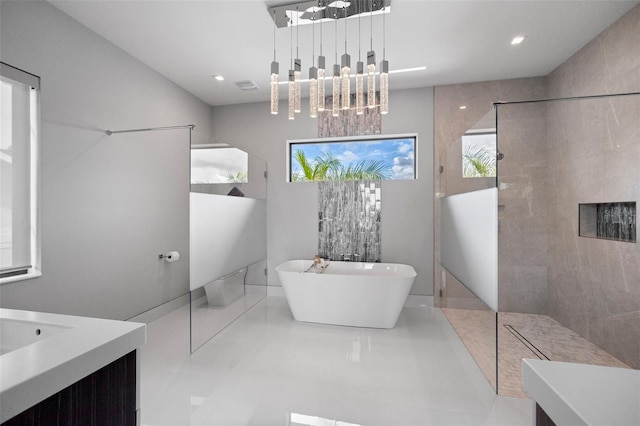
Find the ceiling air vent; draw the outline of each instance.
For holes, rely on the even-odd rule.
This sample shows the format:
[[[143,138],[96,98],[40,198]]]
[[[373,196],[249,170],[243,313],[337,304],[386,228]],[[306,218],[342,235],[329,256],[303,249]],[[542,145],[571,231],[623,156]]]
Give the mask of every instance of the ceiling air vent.
[[[258,86],[252,81],[248,80],[243,80],[241,81],[236,81],[235,84],[239,89],[245,91],[258,90]]]

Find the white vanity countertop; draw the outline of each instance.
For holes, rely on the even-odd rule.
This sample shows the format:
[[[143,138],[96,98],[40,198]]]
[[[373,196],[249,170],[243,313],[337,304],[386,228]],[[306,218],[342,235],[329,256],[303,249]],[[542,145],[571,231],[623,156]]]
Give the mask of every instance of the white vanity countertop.
[[[550,361],[522,359],[522,372],[523,388],[542,408],[557,425],[640,425],[640,370]]]
[[[7,309],[0,309],[0,318],[21,321],[26,321],[68,327],[69,329],[39,341],[4,354],[0,356],[0,422],[3,422],[143,345],[146,340],[146,324],[121,321],[53,314]]]

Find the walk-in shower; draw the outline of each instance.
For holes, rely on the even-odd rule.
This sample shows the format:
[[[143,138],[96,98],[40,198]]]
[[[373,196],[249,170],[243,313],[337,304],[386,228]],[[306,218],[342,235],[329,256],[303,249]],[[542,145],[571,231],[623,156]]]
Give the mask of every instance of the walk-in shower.
[[[472,129],[451,129],[448,144],[439,152],[440,172],[436,179],[438,196],[436,213],[443,216],[435,228],[440,250],[436,257],[439,274],[436,285],[437,301],[497,392],[506,395],[523,396],[520,379],[522,357],[623,367],[640,368],[640,250],[636,238],[637,221],[636,208],[640,198],[640,93],[518,102],[500,102]],[[497,279],[487,278],[481,284],[488,287],[495,286],[497,302],[486,298],[461,276],[459,264],[467,264],[475,258],[473,253],[453,258],[442,250],[453,235],[462,246],[471,235],[481,235],[482,229],[460,232],[457,228],[451,229],[449,205],[489,188],[497,188],[497,200],[494,209],[497,222]],[[495,146],[480,140],[484,153],[490,152],[494,162],[465,149],[463,139],[477,133],[494,134]],[[477,161],[482,173],[475,177],[464,177],[464,161]],[[503,157],[497,162],[498,151]]]

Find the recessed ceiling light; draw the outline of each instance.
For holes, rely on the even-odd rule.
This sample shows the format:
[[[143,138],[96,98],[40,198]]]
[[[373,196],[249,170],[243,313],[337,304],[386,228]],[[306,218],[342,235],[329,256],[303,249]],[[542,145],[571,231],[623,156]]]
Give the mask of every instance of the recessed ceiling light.
[[[223,81],[224,79],[224,77],[220,75],[213,75],[214,76],[212,77],[218,81]]]
[[[513,38],[511,42],[511,45],[516,45],[520,44],[524,41],[525,37],[526,36],[517,36]]]
[[[468,107],[465,105],[463,105],[459,107],[460,110],[464,110]]]

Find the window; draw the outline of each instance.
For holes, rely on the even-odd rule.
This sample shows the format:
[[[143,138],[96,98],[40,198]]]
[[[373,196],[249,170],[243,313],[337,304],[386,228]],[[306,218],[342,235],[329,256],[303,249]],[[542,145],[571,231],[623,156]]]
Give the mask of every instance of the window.
[[[495,177],[497,168],[496,133],[494,129],[487,131],[476,131],[478,132],[469,131],[462,136],[462,173],[464,178],[485,177]]]
[[[331,140],[325,139],[288,141],[288,178],[290,182],[331,180],[357,180],[362,179],[383,180],[416,179],[416,160],[415,156],[417,135],[403,135],[399,136],[375,137],[363,137]]]
[[[33,75],[0,62],[0,255],[0,283],[39,276],[39,249],[37,208],[39,123],[38,111],[39,77]]]
[[[248,183],[248,154],[240,149],[226,146],[221,147],[208,145],[192,145],[191,154],[191,184],[241,183]]]

